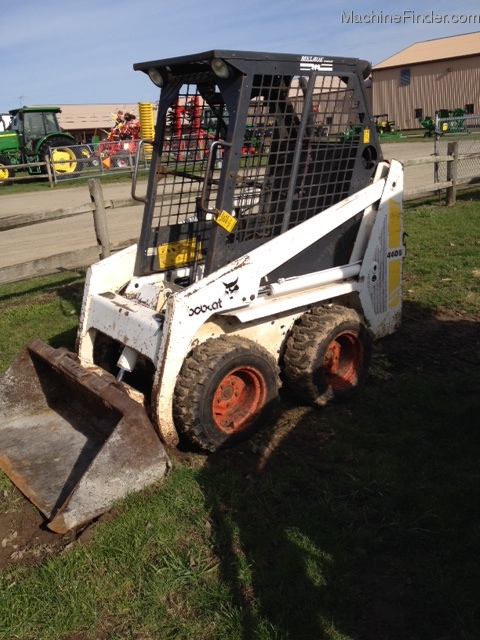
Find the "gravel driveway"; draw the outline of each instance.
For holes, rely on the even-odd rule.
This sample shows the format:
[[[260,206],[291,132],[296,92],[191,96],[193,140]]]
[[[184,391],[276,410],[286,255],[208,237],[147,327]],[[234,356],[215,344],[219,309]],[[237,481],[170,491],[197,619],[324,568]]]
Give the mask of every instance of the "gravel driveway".
[[[66,219],[14,230],[0,232],[0,268],[19,263],[53,255],[70,250],[90,247],[95,245],[95,237],[91,214],[84,214]],[[65,189],[52,189],[48,191],[11,194],[0,193],[0,218],[14,215],[66,208],[91,202],[87,185]],[[142,205],[115,209],[107,209],[107,220],[111,244],[115,245],[138,237],[141,225]],[[416,142],[388,143],[382,145],[384,156],[388,161],[393,158],[403,161],[412,158],[428,156],[433,153],[433,140]],[[405,169],[405,188],[411,188],[433,183],[433,165],[425,165],[418,167]],[[103,185],[104,200],[130,199],[130,183]],[[142,183],[137,189],[142,194]]]

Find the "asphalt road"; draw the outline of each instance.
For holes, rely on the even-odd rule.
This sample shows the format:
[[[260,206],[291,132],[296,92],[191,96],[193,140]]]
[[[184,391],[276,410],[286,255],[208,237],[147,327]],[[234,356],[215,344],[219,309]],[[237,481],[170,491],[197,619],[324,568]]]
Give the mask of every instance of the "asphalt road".
[[[66,219],[13,230],[0,232],[0,268],[19,263],[49,256],[75,249],[90,247],[96,244],[91,214],[84,214]],[[9,195],[4,193],[0,193],[0,218],[15,215],[65,208],[90,202],[90,197],[87,185],[68,189],[52,189],[47,192],[32,192]],[[137,238],[140,230],[143,207],[141,205],[116,209],[107,209],[107,221],[110,239],[113,245]],[[408,159],[427,156],[433,153],[433,140],[415,142],[389,143],[381,145],[386,160],[394,158],[402,162]],[[433,182],[433,165],[425,165],[418,167],[405,169],[405,188],[412,188]],[[109,200],[126,199],[130,197],[130,183],[103,186],[104,199]],[[142,192],[141,182],[137,191]]]

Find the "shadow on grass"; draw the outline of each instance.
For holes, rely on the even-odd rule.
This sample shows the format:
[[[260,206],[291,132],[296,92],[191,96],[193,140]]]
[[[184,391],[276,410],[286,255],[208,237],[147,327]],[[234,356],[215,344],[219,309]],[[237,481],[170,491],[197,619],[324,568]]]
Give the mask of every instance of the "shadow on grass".
[[[361,394],[348,404],[319,410],[298,406],[288,392],[284,393],[281,417],[253,440],[211,459],[199,477],[211,515],[215,550],[220,559],[222,577],[242,615],[244,639],[264,638],[381,640],[477,640],[480,636],[480,473],[480,325],[470,316],[433,317],[427,310],[407,303],[403,330],[377,344],[369,382]]]
[[[0,303],[8,303],[17,299],[33,297],[37,295],[58,295],[69,301],[78,298],[78,293],[80,290],[80,303],[83,291],[85,278],[86,269],[80,269],[76,271],[60,271],[54,275],[42,276],[0,286]]]

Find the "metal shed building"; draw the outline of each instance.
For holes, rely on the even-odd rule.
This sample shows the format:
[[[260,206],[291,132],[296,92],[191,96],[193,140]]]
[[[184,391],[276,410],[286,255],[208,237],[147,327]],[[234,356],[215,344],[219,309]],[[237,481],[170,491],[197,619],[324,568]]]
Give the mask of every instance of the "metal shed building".
[[[405,129],[413,129],[420,128],[419,120],[429,116],[434,117],[435,112],[440,109],[451,110],[459,108],[464,109],[467,114],[480,114],[480,32],[420,42],[410,46],[373,67],[372,76],[372,105],[374,114],[388,114],[389,120],[394,120],[398,128]]]
[[[115,113],[119,110],[126,112],[133,113],[138,119],[140,115],[139,104],[124,104],[69,105],[59,105],[62,111],[58,116],[59,123],[62,128],[76,137],[79,143],[91,142],[93,136],[97,136],[100,139],[105,139],[114,122]],[[157,106],[153,106],[154,110]]]

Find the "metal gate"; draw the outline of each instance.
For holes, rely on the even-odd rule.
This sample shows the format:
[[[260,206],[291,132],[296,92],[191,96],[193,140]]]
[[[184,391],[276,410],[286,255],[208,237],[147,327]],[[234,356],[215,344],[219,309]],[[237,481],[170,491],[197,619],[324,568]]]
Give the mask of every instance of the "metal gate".
[[[103,141],[93,144],[72,145],[64,148],[53,150],[50,159],[55,182],[63,182],[83,178],[87,178],[114,173],[133,173],[137,160],[136,153],[139,140],[117,142]],[[142,146],[138,161],[142,169],[148,168],[148,163],[145,151],[145,146]]]
[[[480,115],[458,117],[436,118],[436,128],[437,134],[435,142],[435,155],[448,155],[448,146],[450,142],[456,141],[458,146],[457,181],[463,182],[480,177],[480,160],[478,156],[480,152]],[[435,182],[442,182],[448,180],[446,162],[435,164]]]

